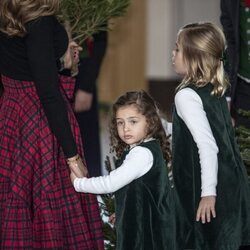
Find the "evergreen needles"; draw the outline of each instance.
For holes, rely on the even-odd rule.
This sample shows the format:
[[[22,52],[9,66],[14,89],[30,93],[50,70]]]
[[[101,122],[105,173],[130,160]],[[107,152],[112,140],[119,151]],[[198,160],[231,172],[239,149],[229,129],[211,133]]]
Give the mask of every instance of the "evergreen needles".
[[[72,37],[78,44],[82,44],[86,38],[90,37],[94,34],[108,29],[108,21],[112,18],[121,16],[125,14],[128,6],[129,6],[130,0],[61,0],[61,7],[62,13],[59,17],[66,25],[69,33]]]
[[[115,250],[116,248],[116,231],[114,226],[110,223],[103,220],[103,228],[105,243],[105,249],[108,250]],[[99,204],[101,211],[102,218],[109,218],[114,212],[115,214],[114,195],[112,194],[105,194],[101,195],[101,201],[99,201]],[[105,163],[106,170],[109,172],[112,171],[112,165],[109,156],[106,156]],[[115,163],[115,157],[113,157],[113,163]]]
[[[244,162],[245,163],[249,178],[250,181],[250,129],[241,126],[237,128],[236,129],[236,136],[238,144],[239,144],[240,150],[241,155]],[[250,118],[250,111],[245,111],[240,109],[239,111],[238,109],[239,114],[248,118],[249,120]]]

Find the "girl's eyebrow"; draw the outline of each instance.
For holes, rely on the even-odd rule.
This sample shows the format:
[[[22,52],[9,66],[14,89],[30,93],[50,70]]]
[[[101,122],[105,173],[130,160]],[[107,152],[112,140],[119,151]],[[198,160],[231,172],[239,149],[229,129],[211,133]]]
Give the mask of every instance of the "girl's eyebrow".
[[[139,117],[137,116],[130,116],[132,117],[128,117],[128,119],[139,119]],[[121,118],[117,117],[116,120],[120,119],[124,119],[125,118]]]
[[[137,116],[130,116],[132,117],[128,117],[131,118],[140,118]]]

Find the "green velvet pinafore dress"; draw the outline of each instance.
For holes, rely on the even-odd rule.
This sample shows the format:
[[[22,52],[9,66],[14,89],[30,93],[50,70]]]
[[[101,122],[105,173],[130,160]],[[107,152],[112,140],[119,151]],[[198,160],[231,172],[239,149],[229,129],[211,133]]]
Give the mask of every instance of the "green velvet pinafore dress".
[[[215,97],[210,94],[213,88],[212,84],[209,84],[204,87],[199,88],[191,87],[201,98],[213,135],[219,148],[218,159],[218,177],[216,205],[216,218],[212,219],[212,222],[204,224],[195,221],[197,209],[200,201],[201,189],[201,170],[199,160],[198,149],[189,130],[175,110],[173,117],[173,170],[175,185],[181,201],[189,221],[191,228],[187,234],[188,238],[185,249],[208,250],[238,250],[240,245],[250,245],[250,192],[246,170],[241,158],[239,150],[235,140],[235,136],[231,121],[230,115],[225,97]]]
[[[150,141],[141,143],[140,146],[148,148],[152,152],[154,160],[152,168],[146,174],[127,185],[115,193],[116,217],[117,245],[117,250],[171,250],[182,249],[177,247],[177,242],[182,243],[182,234],[175,235],[180,225],[176,222],[175,213],[175,189],[172,187],[168,177],[166,162],[164,161],[161,148],[157,140]],[[125,154],[118,165],[119,167],[126,156]]]

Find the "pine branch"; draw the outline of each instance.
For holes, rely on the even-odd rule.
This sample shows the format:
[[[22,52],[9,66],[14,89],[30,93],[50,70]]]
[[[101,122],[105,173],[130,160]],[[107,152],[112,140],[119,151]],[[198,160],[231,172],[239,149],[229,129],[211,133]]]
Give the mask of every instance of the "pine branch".
[[[242,155],[243,160],[245,163],[245,164],[249,166],[250,164],[250,149],[248,148],[249,149],[245,149],[243,150],[241,155]]]
[[[115,250],[116,248],[116,231],[114,226],[108,222],[103,221],[103,228],[105,243],[105,249],[108,250]],[[99,201],[99,204],[101,211],[102,218],[107,217],[109,218],[114,212],[115,214],[114,195],[112,194],[104,194],[102,195],[101,196],[101,201]],[[108,172],[112,171],[112,165],[109,156],[106,156],[105,163],[105,167]],[[113,163],[115,163],[115,158],[113,158]]]
[[[236,137],[237,141],[239,145],[241,156],[246,167],[247,172],[249,177],[249,182],[250,180],[250,129],[240,126],[235,129]],[[241,115],[249,119],[250,119],[250,111],[239,109],[238,112]]]
[[[239,109],[238,112],[239,114],[250,119],[250,111],[245,110],[241,109]]]
[[[105,163],[106,170],[110,173],[112,170],[112,166],[110,161],[110,157],[108,156],[106,156]]]
[[[108,223],[104,223],[103,226],[103,231],[105,236],[106,244],[104,245],[108,246],[108,245],[115,248],[116,242],[116,233],[114,229],[114,227],[113,227]]]
[[[68,22],[70,25],[70,30],[72,38],[80,44],[89,37],[98,32],[109,29],[108,25],[108,21],[112,18],[123,16],[126,12],[131,0],[61,0],[61,6],[62,12],[59,18],[63,23]]]
[[[114,213],[115,211],[114,202],[114,198],[113,194],[103,194],[105,195],[101,195],[102,201],[103,202],[99,202],[100,204],[101,209],[103,214],[104,215],[108,217]]]
[[[236,131],[237,136],[239,136],[243,138],[250,138],[250,130],[242,126],[238,126],[240,127],[237,127],[235,131]]]

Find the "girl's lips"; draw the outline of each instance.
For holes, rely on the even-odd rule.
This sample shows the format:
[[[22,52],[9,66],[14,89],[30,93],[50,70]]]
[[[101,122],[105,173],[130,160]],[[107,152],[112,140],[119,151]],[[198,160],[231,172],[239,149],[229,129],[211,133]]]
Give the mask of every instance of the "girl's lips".
[[[132,138],[132,136],[131,135],[130,135],[123,136],[125,137],[123,138],[127,140]]]

